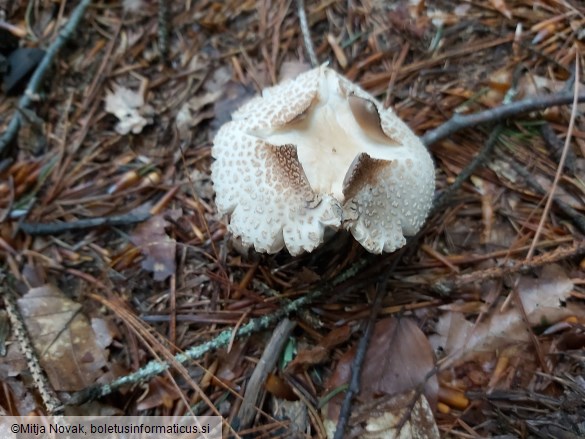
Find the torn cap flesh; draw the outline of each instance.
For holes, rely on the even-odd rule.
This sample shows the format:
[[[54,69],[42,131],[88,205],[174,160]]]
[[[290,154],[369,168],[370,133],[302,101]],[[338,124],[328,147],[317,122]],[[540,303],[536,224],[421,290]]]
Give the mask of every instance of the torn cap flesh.
[[[254,98],[234,113],[233,120],[222,126],[214,140],[212,176],[219,213],[230,215],[229,230],[247,247],[253,246],[259,252],[276,253],[285,246],[292,255],[314,250],[322,242],[326,228],[345,228],[371,253],[392,252],[405,244],[405,237],[415,234],[421,227],[430,208],[434,189],[434,168],[430,155],[419,139],[390,109],[386,109],[369,94],[328,67],[321,66],[300,75],[294,79],[264,90],[261,97]]]

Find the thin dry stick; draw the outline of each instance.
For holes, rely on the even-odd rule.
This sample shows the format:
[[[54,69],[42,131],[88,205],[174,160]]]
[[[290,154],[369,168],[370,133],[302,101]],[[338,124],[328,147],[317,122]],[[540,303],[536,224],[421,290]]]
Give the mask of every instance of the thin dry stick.
[[[473,159],[457,176],[454,182],[445,190],[439,195],[435,199],[429,216],[443,209],[455,193],[473,174],[477,168],[484,164],[493,151],[498,139],[504,128],[502,124],[498,124],[492,131],[486,142],[480,151]]]
[[[544,123],[540,128],[540,133],[547,146],[556,160],[560,160],[562,155],[563,147],[563,142],[557,136],[549,123]],[[569,148],[564,166],[566,171],[573,175],[575,174],[576,162],[577,159],[575,153]]]
[[[159,12],[158,19],[158,36],[159,50],[163,63],[166,63],[168,60],[169,48],[169,40],[170,14],[169,10],[170,4],[165,0],[160,0],[158,3]]]
[[[347,427],[351,413],[351,409],[354,396],[359,393],[360,387],[361,370],[366,354],[369,343],[373,333],[376,320],[381,308],[383,299],[386,293],[385,288],[387,280],[387,276],[378,286],[375,297],[364,333],[360,339],[354,360],[351,367],[351,376],[349,385],[344,397],[334,435],[334,439],[342,439],[345,435],[345,431]]]
[[[468,127],[468,122],[475,120],[478,123],[486,123],[501,118],[501,113],[495,110],[509,108],[505,112],[507,118],[525,111],[527,101],[520,101],[509,105],[506,98],[503,106],[468,116],[461,116],[457,115],[447,122],[434,130],[428,132],[422,139],[427,146],[441,139],[443,135],[447,136],[461,129]],[[446,203],[459,188],[488,157],[494,150],[497,140],[503,129],[503,125],[497,125],[492,132],[483,148],[473,160],[457,177],[452,185],[436,198],[430,216],[444,206]],[[552,197],[555,204],[573,223],[581,232],[585,234],[585,219],[581,214],[558,198]],[[513,161],[509,164],[520,174],[533,189],[540,193],[546,192],[535,179],[520,165]],[[550,95],[546,98],[551,98],[556,95]],[[458,125],[452,122],[459,120]],[[575,95],[571,94],[574,100]],[[585,96],[581,95],[578,99]]]
[[[543,187],[525,167],[513,160],[511,160],[500,151],[496,151],[496,153],[499,157],[507,162],[515,172],[519,174],[524,180],[526,184],[539,194],[546,195],[547,191]],[[572,207],[560,199],[555,197],[553,201],[557,207],[565,216],[569,218],[576,227],[585,235],[585,217]]]
[[[490,122],[500,121],[510,118],[519,114],[549,108],[555,106],[569,104],[575,100],[575,96],[572,91],[558,93],[530,98],[497,107],[492,109],[469,115],[464,115],[456,114],[448,121],[436,128],[425,133],[421,139],[424,144],[428,146],[451,135],[456,132],[466,128]],[[585,101],[585,93],[576,96],[576,103]]]
[[[277,363],[279,356],[287,342],[290,334],[295,327],[296,323],[285,317],[275,329],[273,334],[251,376],[247,383],[243,401],[233,426],[238,430],[247,429],[251,424],[257,409],[257,405],[269,373],[273,370]]]
[[[45,406],[50,415],[54,415],[62,413],[63,409],[63,405],[54,392],[42,368],[33,344],[30,338],[24,322],[21,315],[11,287],[7,283],[5,274],[3,268],[0,268],[0,296],[4,298],[5,307],[11,322],[13,332],[17,338],[19,346],[26,359],[28,368]]]
[[[38,93],[44,78],[55,57],[63,46],[70,38],[81,20],[87,8],[90,4],[92,0],[82,0],[72,13],[68,23],[63,27],[58,36],[46,52],[44,57],[31,78],[23,95],[18,102],[18,108],[25,109],[29,107],[34,100],[34,96]],[[0,156],[2,156],[6,147],[14,138],[18,132],[21,124],[21,112],[16,110],[6,130],[0,138]]]
[[[579,85],[579,68],[578,57],[576,57],[574,91],[574,97],[570,120],[567,135],[560,160],[550,192],[533,239],[525,260],[531,262],[537,244],[552,204],[554,198],[554,194],[561,176],[572,136],[577,109],[577,101]],[[530,325],[518,289],[519,279],[518,277],[512,292],[512,296],[516,305],[527,328],[530,329]],[[541,366],[545,373],[549,373],[549,369],[540,344],[536,336],[533,331],[529,330],[529,334],[540,362]]]
[[[296,312],[321,297],[333,287],[339,285],[353,277],[366,265],[368,258],[363,258],[329,282],[325,284],[323,288],[314,290],[283,306],[272,314],[254,319],[243,325],[236,332],[236,336],[242,338],[265,329],[289,315]],[[158,361],[151,361],[139,370],[119,378],[108,384],[90,387],[79,392],[72,397],[68,404],[75,405],[110,394],[123,386],[137,383],[151,378],[162,373],[171,367],[170,362]],[[200,358],[208,352],[227,346],[232,338],[233,330],[229,329],[223,331],[213,339],[193,347],[182,353],[177,354],[174,358],[173,364],[177,362],[182,364]]]
[[[360,339],[354,360],[351,367],[351,376],[349,385],[342,404],[334,436],[334,439],[342,439],[348,424],[351,413],[352,402],[354,395],[358,394],[360,389],[360,376],[362,367],[374,328],[377,317],[381,309],[383,300],[387,293],[386,286],[389,278],[396,268],[399,262],[414,249],[420,235],[420,231],[415,237],[408,241],[407,245],[401,248],[394,257],[389,267],[385,270],[380,278],[376,291],[376,295],[370,313],[365,331]]]
[[[449,295],[467,285],[476,282],[480,283],[490,279],[499,279],[512,274],[521,273],[525,273],[530,270],[573,257],[580,257],[585,255],[585,244],[581,243],[567,248],[559,248],[551,252],[533,258],[529,261],[521,261],[508,266],[500,266],[477,271],[442,279],[432,285],[432,289],[437,293],[443,295]]]
[[[316,54],[311,36],[307,18],[305,9],[304,0],[297,0],[297,4],[298,16],[300,21],[300,25],[305,47],[312,67],[317,67],[319,64]]]
[[[557,186],[563,171],[564,166],[573,132],[577,111],[577,106],[579,94],[579,58],[576,56],[575,67],[575,77],[573,99],[573,103],[568,130],[559,164],[554,178],[553,183],[538,226],[531,246],[526,257],[529,262],[533,255],[544,225],[552,204]]]
[[[142,222],[147,220],[153,215],[148,211],[136,211],[126,214],[116,215],[105,217],[91,218],[68,222],[58,223],[27,223],[23,222],[19,224],[20,229],[25,233],[31,235],[56,235],[62,233],[89,229],[103,226],[112,227],[130,225]]]

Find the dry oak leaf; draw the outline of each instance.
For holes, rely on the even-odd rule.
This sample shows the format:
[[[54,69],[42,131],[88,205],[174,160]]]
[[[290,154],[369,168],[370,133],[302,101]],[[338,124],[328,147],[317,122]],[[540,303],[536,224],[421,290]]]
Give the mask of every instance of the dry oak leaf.
[[[382,395],[400,395],[423,386],[426,398],[432,407],[436,406],[438,395],[438,381],[436,376],[431,373],[435,366],[434,354],[428,339],[413,320],[405,318],[388,318],[376,323],[370,344],[365,355],[360,378],[361,387],[358,397],[360,401],[368,402],[373,401]],[[348,382],[351,374],[351,366],[357,349],[353,348],[344,354],[340,359],[326,387],[330,391]],[[342,397],[340,393],[329,402],[327,412],[327,417],[335,421],[339,414]]]
[[[306,369],[310,366],[318,364],[326,360],[330,357],[330,351],[338,345],[348,340],[351,335],[351,329],[349,325],[344,325],[334,329],[325,336],[319,343],[319,344],[310,349],[301,350],[294,359],[287,367],[288,370],[292,372],[297,372]]]
[[[115,128],[119,134],[125,135],[131,132],[134,134],[139,134],[145,126],[153,122],[152,117],[154,111],[149,105],[145,105],[144,99],[142,95],[127,88],[115,84],[112,91],[108,92],[105,99],[105,111],[114,115],[119,121]]]
[[[81,305],[68,298],[55,286],[47,284],[39,287],[30,289],[17,303],[43,369],[47,375],[53,388],[57,391],[78,391],[90,385],[95,384],[98,379],[104,376],[103,369],[107,367],[107,353],[96,340],[96,336],[88,319],[81,311]],[[16,348],[16,343],[12,343],[11,348]]]
[[[148,390],[141,396],[137,402],[137,411],[149,410],[158,407],[163,407],[169,410],[173,407],[175,401],[181,397],[179,390],[174,386],[168,382],[167,378],[156,377],[148,382],[147,386]]]
[[[454,361],[461,361],[478,352],[491,352],[514,343],[521,343],[528,342],[530,337],[519,311],[515,307],[510,307],[505,311],[500,311],[501,306],[495,306],[490,314],[477,324],[466,319],[464,314],[459,312],[447,312],[441,316],[435,328],[436,334],[430,337],[431,343],[435,349],[442,348],[447,355]],[[553,264],[543,267],[537,279],[528,275],[521,276],[518,285],[518,292],[529,322],[533,326],[545,324],[552,324],[572,315],[583,316],[584,312],[582,308],[573,303],[565,303],[573,288],[573,283],[559,265]]]
[[[156,281],[163,281],[176,272],[176,240],[168,236],[165,229],[170,224],[160,215],[155,215],[147,221],[137,226],[131,237],[131,241],[140,248],[145,258],[141,264],[144,269],[152,272],[153,276]],[[181,216],[181,211],[171,211],[167,213],[175,220]]]
[[[193,97],[182,105],[176,116],[175,120],[180,139],[185,140],[190,139],[190,135],[191,130],[199,125],[204,120],[213,118],[215,116],[215,112],[211,110],[204,111],[204,107],[215,103],[223,93],[223,90],[219,90],[215,91],[209,92]]]
[[[440,439],[440,434],[429,403],[424,395],[419,393],[415,389],[398,395],[388,396],[363,404],[358,403],[353,408],[350,420],[351,429],[347,433],[347,437],[363,439]],[[329,438],[334,436],[336,424],[330,420],[326,419],[324,425]]]

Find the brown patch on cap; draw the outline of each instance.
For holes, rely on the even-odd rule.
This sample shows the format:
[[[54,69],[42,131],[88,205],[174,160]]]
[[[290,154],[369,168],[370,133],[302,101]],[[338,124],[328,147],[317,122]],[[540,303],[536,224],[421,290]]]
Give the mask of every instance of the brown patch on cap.
[[[308,195],[312,194],[309,182],[298,158],[297,147],[292,144],[277,146],[266,144],[269,154],[265,165],[271,170],[275,179],[286,187],[290,187],[297,192],[302,192]]]
[[[346,174],[343,183],[343,194],[346,200],[354,197],[360,189],[367,185],[372,186],[376,186],[378,182],[378,177],[383,168],[391,166],[392,161],[371,158],[367,153],[360,153],[353,161]]]
[[[367,135],[379,143],[385,143],[392,146],[398,146],[402,144],[400,142],[390,137],[384,132],[382,128],[380,115],[375,104],[369,100],[351,94],[348,98],[348,102],[354,118]]]

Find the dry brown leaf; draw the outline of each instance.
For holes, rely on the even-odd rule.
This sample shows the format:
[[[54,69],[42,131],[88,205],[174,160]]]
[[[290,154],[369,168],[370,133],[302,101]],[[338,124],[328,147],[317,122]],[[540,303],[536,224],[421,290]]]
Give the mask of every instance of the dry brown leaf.
[[[163,215],[155,215],[147,221],[137,226],[131,237],[131,241],[140,248],[145,258],[141,264],[144,269],[152,272],[155,280],[159,281],[163,281],[176,272],[176,267],[175,255],[176,251],[176,240],[168,236],[165,229],[169,224],[163,217]],[[177,220],[181,214],[179,211],[172,212],[170,213]]]
[[[248,340],[236,340],[228,353],[223,349],[219,349],[216,353],[216,358],[218,358],[220,363],[216,376],[219,379],[224,382],[232,382],[236,377],[240,376],[245,368],[245,362],[243,358],[248,345]]]
[[[390,397],[382,398],[371,403],[355,405],[350,421],[351,429],[348,435],[355,438],[366,439],[439,439],[440,435],[430,405],[424,395],[418,393],[414,390]],[[325,420],[324,424],[329,438],[333,437],[336,425],[330,420]]]
[[[153,111],[151,107],[145,104],[144,99],[142,95],[127,88],[115,84],[113,90],[108,92],[105,99],[105,111],[114,115],[119,121],[115,128],[119,134],[125,135],[131,132],[134,134],[140,133],[145,126],[153,122],[152,117]]]
[[[273,397],[272,402],[272,414],[275,419],[291,421],[286,427],[288,435],[285,437],[296,438],[308,437],[305,434],[310,424],[310,421],[306,402],[301,400],[295,401],[290,401]]]
[[[49,379],[53,388],[58,391],[77,391],[95,383],[98,378],[102,379],[104,375],[103,368],[107,367],[107,353],[98,343],[94,332],[86,316],[81,313],[81,306],[68,298],[56,286],[48,285],[30,289],[22,298],[18,299],[18,304],[30,337],[34,345],[42,367]],[[14,342],[9,348],[17,350],[17,346]],[[21,362],[17,362],[25,367]]]
[[[204,107],[215,102],[221,96],[223,92],[222,90],[218,90],[214,91],[210,91],[194,97],[183,104],[177,114],[175,120],[179,134],[181,140],[190,140],[190,130],[198,125],[204,120],[213,118],[215,115],[214,111],[203,111]]]
[[[277,398],[291,401],[295,401],[299,399],[292,389],[290,385],[282,378],[275,374],[270,373],[267,378],[265,383],[265,387],[266,391]]]
[[[137,409],[139,411],[152,409],[161,406],[167,409],[171,409],[174,405],[174,401],[180,398],[180,394],[176,386],[168,382],[167,379],[160,377],[156,377],[148,382],[148,389],[137,402]]]
[[[336,346],[348,340],[351,334],[351,329],[348,324],[334,329],[323,338],[317,346],[307,350],[301,350],[291,363],[287,366],[288,370],[295,372],[306,368],[312,365],[318,364],[328,359],[329,357],[329,352]]]
[[[388,318],[380,321],[376,324],[369,347],[366,352],[361,374],[361,385],[359,397],[363,401],[370,401],[382,395],[397,395],[415,389],[424,383],[424,392],[433,407],[437,404],[438,382],[435,375],[428,376],[435,366],[434,354],[430,344],[424,334],[413,320],[405,318]],[[326,387],[331,390],[348,382],[351,374],[351,364],[355,356],[356,349],[352,348],[341,357]],[[328,419],[337,419],[342,395],[338,395],[329,402]]]
[[[465,358],[477,351],[491,351],[513,343],[529,341],[529,337],[519,312],[512,307],[504,312],[499,311],[500,306],[496,306],[493,312],[477,325],[470,321],[466,320],[464,314],[457,312],[449,312],[440,317],[436,330],[437,334],[430,337],[431,342],[435,349],[442,348],[453,360]],[[522,276],[518,285],[518,291],[529,321],[530,325],[550,324],[579,313],[583,314],[584,310],[580,310],[574,306],[564,306],[564,302],[569,296],[573,288],[573,284],[561,267],[557,265],[544,266],[539,277]]]

